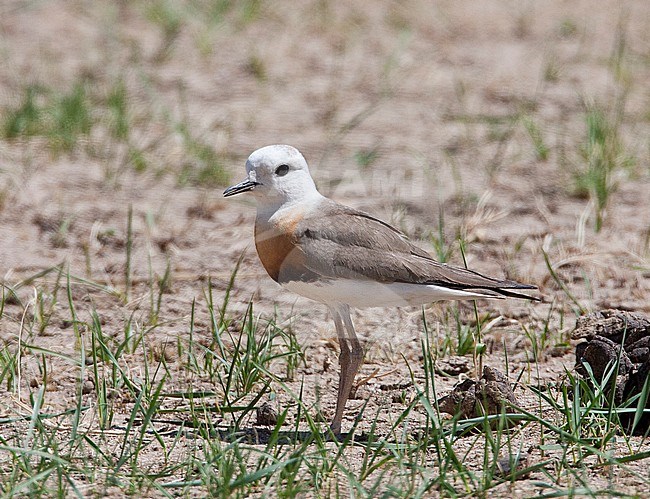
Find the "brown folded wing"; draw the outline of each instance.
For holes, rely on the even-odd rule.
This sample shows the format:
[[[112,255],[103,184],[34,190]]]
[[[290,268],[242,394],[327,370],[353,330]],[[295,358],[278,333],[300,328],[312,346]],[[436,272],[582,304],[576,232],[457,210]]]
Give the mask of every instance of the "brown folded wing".
[[[535,286],[521,284],[514,281],[494,279],[469,270],[436,262],[429,254],[411,243],[404,234],[390,225],[369,215],[327,200],[321,211],[322,215],[305,217],[295,228],[297,248],[304,256],[303,264],[309,272],[323,279],[339,278],[375,280],[384,283],[400,283],[429,284],[464,290],[479,290],[488,294],[534,298],[508,290],[517,289],[536,289]]]

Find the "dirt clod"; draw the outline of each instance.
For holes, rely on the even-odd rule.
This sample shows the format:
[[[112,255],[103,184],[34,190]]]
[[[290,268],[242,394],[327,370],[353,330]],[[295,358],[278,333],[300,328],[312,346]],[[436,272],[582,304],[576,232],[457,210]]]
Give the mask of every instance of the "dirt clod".
[[[450,356],[440,359],[436,363],[436,373],[445,376],[457,376],[461,374],[469,372],[470,368],[470,361],[467,357],[457,356]]]
[[[504,408],[508,408],[512,405],[518,405],[517,399],[506,376],[497,370],[485,365],[481,378],[478,381],[467,379],[456,385],[452,392],[438,400],[439,411],[454,415],[459,414],[463,418],[471,418],[478,417],[484,414],[499,414]]]
[[[276,426],[278,419],[278,415],[277,411],[273,408],[271,404],[266,402],[256,409],[256,424],[262,426]]]
[[[526,453],[516,453],[497,459],[497,475],[503,478],[510,478],[514,476],[515,479],[524,479],[529,477],[530,472],[524,473],[520,473],[530,465],[532,448]]]

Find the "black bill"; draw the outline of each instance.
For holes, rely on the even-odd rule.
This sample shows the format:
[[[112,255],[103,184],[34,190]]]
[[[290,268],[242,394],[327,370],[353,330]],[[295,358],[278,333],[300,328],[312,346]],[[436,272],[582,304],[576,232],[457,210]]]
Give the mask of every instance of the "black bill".
[[[237,194],[253,190],[256,187],[254,186],[261,185],[257,182],[247,179],[243,181],[226,189],[223,193],[223,197],[228,197]]]

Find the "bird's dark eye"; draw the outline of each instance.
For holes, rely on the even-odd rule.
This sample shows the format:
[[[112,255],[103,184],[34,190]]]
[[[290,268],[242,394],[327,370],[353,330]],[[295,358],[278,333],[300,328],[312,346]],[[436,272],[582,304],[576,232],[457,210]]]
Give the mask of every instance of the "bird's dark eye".
[[[279,176],[285,176],[289,171],[289,166],[285,164],[281,164],[283,165],[278,166],[275,171],[275,174]]]

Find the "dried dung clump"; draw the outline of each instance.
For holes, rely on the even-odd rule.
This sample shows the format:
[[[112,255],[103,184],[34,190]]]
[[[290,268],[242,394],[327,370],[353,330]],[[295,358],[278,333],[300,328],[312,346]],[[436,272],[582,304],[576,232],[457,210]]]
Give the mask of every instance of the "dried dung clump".
[[[650,319],[639,314],[617,310],[606,310],[588,314],[577,319],[576,327],[572,335],[573,339],[586,339],[576,346],[576,371],[584,378],[590,380],[587,364],[596,382],[603,383],[611,369],[617,368],[616,377],[612,378],[613,384],[608,389],[609,395],[614,389],[614,403],[619,406],[642,392],[650,371]],[[650,423],[650,416],[644,415],[634,429],[634,433],[639,434],[645,433]],[[620,419],[625,428],[631,429],[635,413],[620,413]],[[646,403],[646,409],[650,408],[650,399]]]

